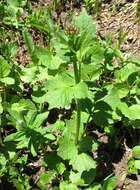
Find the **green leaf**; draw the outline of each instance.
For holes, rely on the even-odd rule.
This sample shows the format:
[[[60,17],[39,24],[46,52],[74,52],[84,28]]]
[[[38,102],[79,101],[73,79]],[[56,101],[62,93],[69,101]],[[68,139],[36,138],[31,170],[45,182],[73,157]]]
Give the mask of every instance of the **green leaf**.
[[[93,186],[86,189],[87,190],[101,190],[102,186],[101,184],[96,184],[92,185]]]
[[[70,161],[71,166],[72,164],[73,169],[79,172],[88,171],[92,169],[94,170],[94,175],[95,175],[96,171],[96,163],[91,157],[84,153],[82,153],[76,156],[76,153],[75,155],[75,159],[71,160]],[[96,176],[94,176],[92,176],[94,177]]]
[[[71,163],[73,170],[76,172],[71,171],[70,178],[72,182],[73,183],[80,186],[84,186],[88,185],[94,181],[96,174],[96,162],[88,155],[84,153],[80,153],[82,154],[75,154],[70,160],[70,165]]]
[[[16,146],[14,142],[13,144],[10,140],[9,142],[4,142],[4,145],[3,150],[0,151],[2,152],[6,155],[8,155],[8,158],[11,160],[15,158],[16,154],[17,150],[16,152]]]
[[[95,171],[91,169],[92,170],[80,172],[71,172],[70,175],[70,179],[72,182],[73,183],[77,185],[78,186],[88,186],[94,181],[95,177]]]
[[[45,89],[47,92],[47,100],[46,100],[49,104],[50,108],[59,107],[65,108],[69,108],[71,103],[74,98],[80,99],[88,97],[88,89],[87,85],[83,82],[81,82],[77,84],[75,84],[74,79],[66,74],[61,74],[63,75],[58,75],[53,79],[48,81],[46,85]]]
[[[35,56],[38,60],[39,65],[42,65],[46,67],[51,70],[55,70],[59,68],[60,65],[64,63],[64,62],[59,56],[55,55],[54,56],[51,52],[44,48],[36,48],[34,54]]]
[[[93,115],[93,119],[95,123],[99,126],[104,126],[104,127],[108,125],[113,122],[112,116],[113,112],[113,110],[116,110],[116,106],[119,104],[116,104],[115,100],[113,100],[113,97],[110,97],[110,103],[109,101],[109,97],[108,97],[104,100],[106,101],[97,101],[97,104],[96,102]]]
[[[131,74],[138,71],[138,67],[134,64],[130,63],[127,63],[124,67],[119,70],[115,71],[115,74],[116,82],[119,82],[126,81]]]
[[[34,45],[33,40],[30,34],[26,28],[24,28],[24,30],[22,32],[23,38],[27,47],[27,48],[29,52],[31,56],[32,54],[33,53],[35,48],[34,49]]]
[[[40,81],[45,81],[51,78],[51,77],[48,73],[48,68],[45,68],[41,66],[38,67],[39,73],[37,75],[37,80]]]
[[[44,159],[45,165],[48,166],[49,169],[51,170],[55,170],[57,173],[62,175],[65,170],[66,169],[64,163],[63,165],[61,158],[59,156],[58,157],[56,153],[52,153],[50,154],[45,156]]]
[[[44,91],[38,90],[40,91],[35,91],[32,95],[32,100],[37,103],[40,104],[47,102],[47,95]]]
[[[51,125],[51,130],[54,131],[59,131],[63,132],[65,128],[65,124],[64,121],[58,119],[55,123]]]
[[[140,170],[140,160],[136,160],[134,161],[135,167],[136,169]]]
[[[129,92],[129,88],[127,84],[125,83],[119,83],[115,85],[116,90],[117,89],[120,100],[121,99],[125,97],[126,97]]]
[[[6,173],[8,168],[6,166],[8,161],[4,155],[5,154],[0,153],[0,176],[3,176],[5,173],[5,171]]]
[[[100,42],[97,41],[96,40],[90,49],[91,59],[92,64],[94,65],[98,65],[98,69],[100,64],[100,68],[102,65],[101,65],[104,61],[104,59],[105,55],[104,57],[105,51],[105,50],[102,46]]]
[[[3,78],[8,76],[10,72],[11,67],[10,66],[6,60],[0,55],[0,78]]]
[[[83,80],[88,80],[86,81],[92,80],[90,81],[98,80],[102,72],[101,67],[101,65],[96,63],[95,61],[95,64],[82,64],[81,71],[81,75]]]
[[[30,139],[26,137],[26,136],[25,134],[21,140],[20,138],[20,140],[17,144],[16,148],[19,149],[28,148],[29,140]]]
[[[30,127],[32,128],[28,128],[26,132],[26,137],[29,139],[28,148],[31,152],[33,156],[37,156],[37,154],[39,150],[40,147],[44,144],[48,142],[48,138],[50,140],[55,140],[55,136],[54,138],[53,134],[47,134],[47,129],[45,128],[40,127],[38,128],[34,128]]]
[[[0,79],[0,81],[6,84],[11,85],[15,83],[15,80],[13,78],[9,77],[5,77],[5,78]]]
[[[70,174],[70,176],[69,177],[72,183],[78,186],[85,186],[85,182],[83,178],[80,176],[83,175],[79,172],[75,172],[71,171]]]
[[[5,137],[4,142],[13,141],[20,141],[23,137],[25,134],[24,132],[18,131],[20,132],[13,133]]]
[[[55,36],[53,36],[53,39],[52,37],[51,42],[55,50],[56,54],[57,55],[61,58],[64,58],[66,54],[67,53],[71,50],[69,50],[68,41],[68,37],[63,30],[58,30],[60,31],[55,31]]]
[[[24,6],[26,2],[25,0],[7,0],[7,2],[10,6],[17,7]]]
[[[139,159],[140,159],[140,146],[137,146],[133,147],[132,151],[133,155],[134,158]]]
[[[86,136],[84,137],[83,137],[79,143],[79,151],[81,152],[96,151],[98,149],[99,143],[98,141],[91,137],[87,136]]]
[[[35,120],[32,125],[33,125],[33,127],[37,128],[41,126],[44,121],[48,118],[49,112],[43,112],[45,113],[41,113],[36,116]]]
[[[17,163],[22,164],[22,166],[25,166],[27,163],[28,159],[28,155],[22,155],[21,158],[20,156],[16,162]]]
[[[54,171],[50,171],[46,173],[43,173],[40,175],[39,180],[37,184],[41,189],[42,190],[46,190],[48,188],[48,184],[51,183],[51,182],[55,176],[56,174],[56,172]]]
[[[120,104],[120,100],[119,96],[118,91],[116,88],[112,88],[108,90],[107,88],[108,91],[108,93],[103,99],[104,101],[110,105],[113,110],[115,110],[118,106]]]
[[[43,136],[45,137],[45,138],[49,140],[53,140],[52,141],[56,140],[55,136],[53,134],[49,134],[49,133]]]
[[[17,130],[21,130],[22,128],[26,127],[26,123],[23,117],[24,117],[23,114],[24,113],[18,112],[15,110],[13,110],[9,108],[8,110],[10,117],[9,115],[9,119],[11,123]]]
[[[101,190],[114,190],[117,186],[117,178],[116,177],[112,177],[112,178],[106,180],[103,185],[103,189]]]
[[[94,45],[96,34],[96,28],[94,23],[92,17],[88,15],[85,9],[83,9],[79,16],[74,16],[73,19],[73,23],[75,27],[76,27],[78,31],[78,36],[77,34],[72,37],[74,38],[70,38],[71,44],[70,44],[76,51],[76,53],[78,60],[82,60],[86,55],[90,56],[89,55],[93,54],[94,50],[92,52],[91,50]]]
[[[23,82],[28,83],[33,82],[31,81],[35,80],[36,76],[37,68],[36,66],[32,66],[30,67],[24,68],[26,67],[22,68],[21,72],[21,76],[20,77]]]
[[[29,146],[28,146],[30,150],[32,155],[33,155],[33,157],[37,156],[38,148],[39,143],[36,144],[35,141],[33,141],[36,140],[37,142],[38,138],[37,140],[36,136],[33,135],[33,137],[34,139],[32,142],[30,139],[29,144]]]
[[[64,137],[60,139],[59,144],[58,153],[57,151],[58,157],[59,155],[62,159],[67,160],[75,159],[74,158],[76,154],[77,156],[78,151],[76,146],[73,140],[74,139],[70,140],[72,139],[67,136],[64,136]]]
[[[135,161],[136,160],[132,159],[128,161],[128,173],[131,174],[137,175],[138,173],[138,171],[135,166]]]
[[[119,90],[115,87],[113,87],[113,89],[112,87],[110,91],[109,89],[108,95],[103,98],[103,99],[112,109],[113,110],[116,112],[117,109],[121,111],[123,115],[124,115],[129,118],[131,117],[131,112],[129,108],[125,102],[122,102],[120,98],[124,97],[125,95],[126,97],[127,91],[127,90],[123,92],[120,92],[120,88]]]
[[[74,98],[78,99],[82,99],[88,97],[88,88],[86,84],[87,83],[81,82],[77,84],[73,87],[73,94]]]
[[[140,119],[140,105],[138,104],[134,104],[136,105],[133,105],[129,107],[130,117],[128,117],[132,120],[135,120]]]
[[[20,112],[26,110],[35,110],[36,109],[34,104],[28,99],[22,99],[17,103],[13,103],[11,106],[11,110],[18,112]]]
[[[71,183],[66,182],[68,181],[64,181],[60,183],[60,188],[59,186],[60,190],[78,190],[78,187],[75,185]]]
[[[93,24],[93,20],[92,17],[88,15],[85,9],[83,9],[80,14],[79,16],[74,16],[73,19],[73,23],[80,31],[81,34],[86,33],[86,38],[84,40],[86,41],[87,39],[89,43],[90,41],[90,40],[94,39],[96,35],[96,28],[94,22]]]

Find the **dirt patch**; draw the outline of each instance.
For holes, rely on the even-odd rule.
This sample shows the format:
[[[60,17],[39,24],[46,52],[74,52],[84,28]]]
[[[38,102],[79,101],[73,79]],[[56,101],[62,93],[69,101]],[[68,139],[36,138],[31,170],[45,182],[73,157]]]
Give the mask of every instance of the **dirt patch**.
[[[108,4],[104,4],[101,13],[100,17],[98,21],[97,26],[98,34],[102,37],[100,38],[104,38],[107,36],[111,36],[116,46],[119,46],[119,41],[121,41],[120,48],[122,51],[129,55],[132,54],[139,57],[140,59],[140,27],[138,24],[136,15],[136,11],[137,1],[131,2],[132,1],[126,2],[123,3],[121,0],[120,3],[115,1],[115,0]]]

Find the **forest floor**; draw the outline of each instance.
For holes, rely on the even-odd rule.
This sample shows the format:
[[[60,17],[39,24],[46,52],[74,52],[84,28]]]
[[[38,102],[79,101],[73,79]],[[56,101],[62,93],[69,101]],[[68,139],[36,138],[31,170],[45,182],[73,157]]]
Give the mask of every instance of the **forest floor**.
[[[107,37],[108,36],[112,37],[117,46],[117,42],[120,38],[122,44],[120,44],[121,48],[122,51],[129,55],[132,54],[137,56],[140,57],[140,27],[137,21],[136,14],[136,9],[137,1],[121,3],[121,0],[119,4],[117,1],[112,1],[112,2],[104,4],[102,8],[101,13],[99,17],[97,28],[98,30],[98,34],[103,38]]]

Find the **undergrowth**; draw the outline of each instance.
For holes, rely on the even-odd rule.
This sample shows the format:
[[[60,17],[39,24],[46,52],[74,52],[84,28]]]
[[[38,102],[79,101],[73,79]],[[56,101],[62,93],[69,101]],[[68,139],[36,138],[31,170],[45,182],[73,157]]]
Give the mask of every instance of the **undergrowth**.
[[[138,174],[140,167],[140,149],[139,142],[135,137],[135,131],[139,130],[140,116],[140,61],[133,57],[126,57],[120,50],[118,45],[114,45],[111,39],[107,38],[103,40],[99,39],[96,34],[96,25],[92,18],[84,8],[77,14],[68,13],[65,18],[56,18],[53,11],[58,9],[60,1],[55,1],[51,8],[47,8],[34,4],[30,1],[20,0],[9,0],[0,2],[0,23],[1,27],[0,32],[0,122],[1,126],[0,131],[0,172],[1,180],[0,189],[16,189],[21,190],[38,189],[45,190],[49,189],[56,190],[108,190],[119,189],[117,176],[114,175],[113,166],[113,153],[120,155],[120,149],[124,151],[128,135],[131,140],[132,155],[128,161],[128,169],[125,175]],[[108,146],[106,151],[111,155],[108,157],[101,153],[104,146]],[[111,167],[106,171],[102,166],[107,163],[107,158]],[[18,61],[20,56],[27,57],[27,63]],[[100,141],[100,133],[107,138],[107,142]],[[93,1],[86,1],[86,6]],[[97,1],[94,1],[94,6],[97,6]],[[18,54],[22,50],[23,54]]]

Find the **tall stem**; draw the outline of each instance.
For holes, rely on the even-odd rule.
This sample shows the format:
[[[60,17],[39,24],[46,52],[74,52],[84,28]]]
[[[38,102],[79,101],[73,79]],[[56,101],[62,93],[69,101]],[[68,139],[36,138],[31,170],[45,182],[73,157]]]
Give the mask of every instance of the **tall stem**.
[[[80,102],[77,98],[76,102],[77,112],[76,126],[76,130],[75,143],[77,145],[79,141],[79,135],[80,129],[81,115]]]
[[[75,78],[75,82],[77,85],[80,81],[79,75],[79,71],[78,67],[77,62],[74,61],[73,63],[74,73]]]
[[[77,116],[76,121],[76,131],[75,140],[75,144],[78,144],[79,138],[80,126],[81,116],[81,112],[80,103],[79,99],[75,99],[76,105]],[[77,85],[80,81],[81,76],[80,78],[81,73],[80,75],[81,70],[80,72],[81,68],[79,67],[78,69],[78,65],[77,62],[74,61],[73,63],[74,73],[75,78],[75,82]]]

